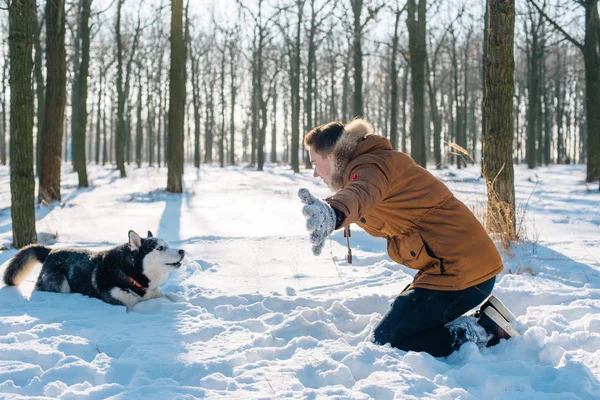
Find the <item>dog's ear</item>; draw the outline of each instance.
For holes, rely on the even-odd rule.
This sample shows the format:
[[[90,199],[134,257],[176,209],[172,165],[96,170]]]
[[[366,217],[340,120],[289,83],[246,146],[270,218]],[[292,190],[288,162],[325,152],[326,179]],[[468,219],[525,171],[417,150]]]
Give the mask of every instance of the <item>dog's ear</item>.
[[[141,247],[142,243],[142,239],[137,233],[130,229],[129,234],[129,247],[132,251],[137,250]]]
[[[147,238],[152,238],[153,236],[152,232],[150,231],[148,231]]]

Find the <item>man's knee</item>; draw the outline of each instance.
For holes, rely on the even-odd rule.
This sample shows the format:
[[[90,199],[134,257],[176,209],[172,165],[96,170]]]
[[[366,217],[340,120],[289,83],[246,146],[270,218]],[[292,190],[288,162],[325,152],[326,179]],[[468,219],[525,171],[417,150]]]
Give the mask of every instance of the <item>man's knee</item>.
[[[408,344],[407,338],[397,332],[394,332],[382,330],[375,330],[373,337],[373,343],[380,345],[384,345],[388,343],[393,347],[402,350],[408,351],[410,346]]]

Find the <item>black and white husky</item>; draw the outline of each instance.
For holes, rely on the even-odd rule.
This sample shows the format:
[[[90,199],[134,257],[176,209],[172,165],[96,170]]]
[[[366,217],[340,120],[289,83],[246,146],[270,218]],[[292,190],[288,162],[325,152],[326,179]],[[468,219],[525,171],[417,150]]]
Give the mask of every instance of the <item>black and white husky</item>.
[[[133,231],[129,231],[129,242],[108,250],[98,252],[81,249],[52,249],[46,246],[35,244],[25,247],[19,251],[9,263],[4,273],[4,282],[11,286],[18,286],[38,262],[43,263],[41,271],[34,290],[64,293],[74,292],[97,298],[114,305],[125,305],[129,310],[138,302],[163,296],[158,286],[166,282],[169,272],[179,268],[185,255],[184,250],[170,249],[165,241],[154,237],[150,231],[145,239]]]

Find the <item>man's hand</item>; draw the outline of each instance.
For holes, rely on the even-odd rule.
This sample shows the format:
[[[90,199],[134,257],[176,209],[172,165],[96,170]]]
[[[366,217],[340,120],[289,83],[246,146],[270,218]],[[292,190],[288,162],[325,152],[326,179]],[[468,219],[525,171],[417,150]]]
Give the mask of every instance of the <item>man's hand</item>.
[[[312,247],[313,254],[316,256],[320,255],[326,238],[333,232],[336,224],[336,216],[333,208],[323,201],[314,197],[306,188],[302,188],[297,192],[301,200],[305,205],[302,210],[303,214],[307,220],[306,227],[310,234],[310,240],[313,246]]]

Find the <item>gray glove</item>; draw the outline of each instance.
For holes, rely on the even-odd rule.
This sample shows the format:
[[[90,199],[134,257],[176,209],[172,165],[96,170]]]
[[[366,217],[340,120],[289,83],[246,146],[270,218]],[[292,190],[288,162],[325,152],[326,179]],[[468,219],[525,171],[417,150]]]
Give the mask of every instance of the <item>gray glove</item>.
[[[334,210],[330,205],[323,201],[314,197],[307,188],[302,188],[297,192],[301,200],[305,205],[302,210],[303,214],[307,220],[306,227],[310,234],[310,240],[313,246],[312,247],[313,254],[316,256],[320,255],[326,238],[333,232],[336,224],[336,216]]]

